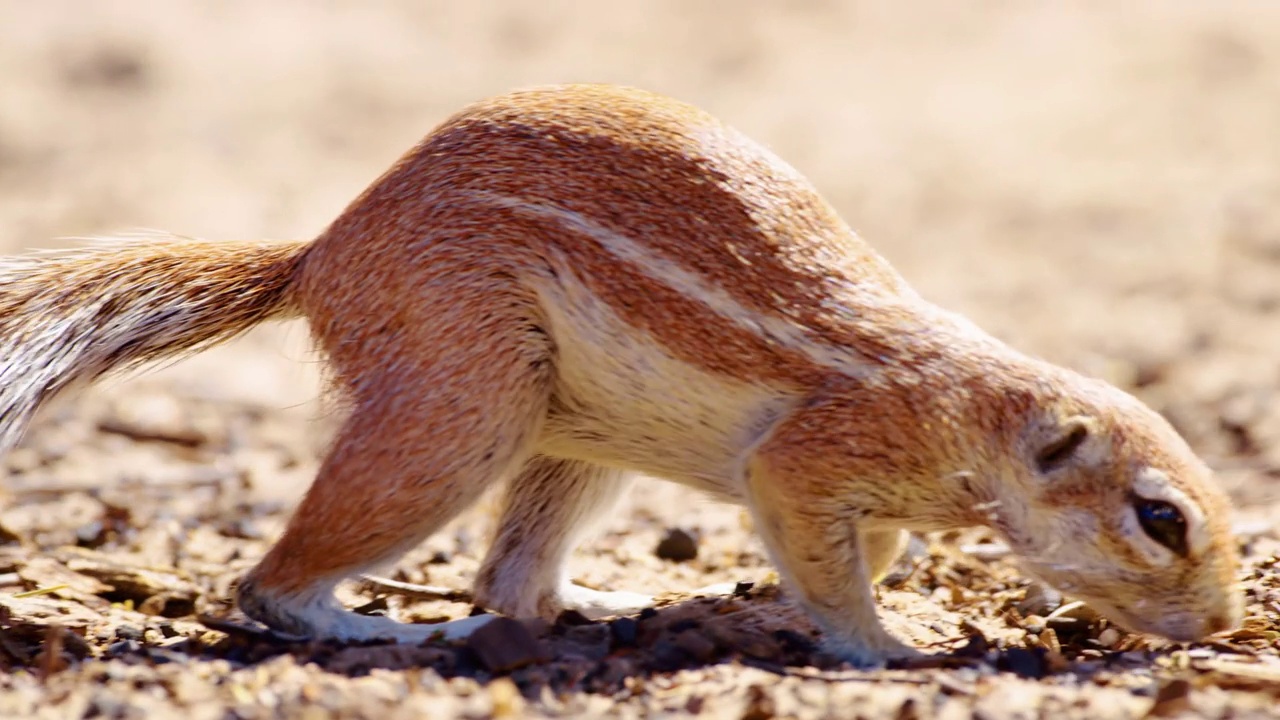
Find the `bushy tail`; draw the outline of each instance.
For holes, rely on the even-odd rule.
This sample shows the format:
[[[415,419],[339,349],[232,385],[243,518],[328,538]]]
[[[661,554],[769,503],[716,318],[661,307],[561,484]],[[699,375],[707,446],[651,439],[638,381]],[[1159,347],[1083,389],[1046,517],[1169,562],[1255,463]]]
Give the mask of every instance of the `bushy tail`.
[[[152,360],[181,355],[228,339],[267,319],[299,316],[290,288],[307,247],[306,243],[208,242],[166,237],[104,242],[88,248],[37,253],[0,260],[0,455],[14,445],[42,403],[70,384],[84,382]]]

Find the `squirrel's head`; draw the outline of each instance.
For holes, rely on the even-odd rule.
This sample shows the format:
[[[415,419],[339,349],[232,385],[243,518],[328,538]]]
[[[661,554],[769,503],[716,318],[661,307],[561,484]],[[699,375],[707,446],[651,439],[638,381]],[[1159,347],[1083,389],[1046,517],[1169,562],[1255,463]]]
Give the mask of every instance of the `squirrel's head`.
[[[1229,504],[1209,470],[1165,419],[1132,396],[1103,382],[1073,376],[1063,379],[1070,391],[1057,384],[1050,400],[1041,399],[1012,432],[1013,458],[1002,481],[1006,489],[990,516],[1028,571],[1069,595],[1082,599],[1121,627],[1189,642],[1239,625],[1244,603],[1237,581],[1239,555],[1229,527]]]

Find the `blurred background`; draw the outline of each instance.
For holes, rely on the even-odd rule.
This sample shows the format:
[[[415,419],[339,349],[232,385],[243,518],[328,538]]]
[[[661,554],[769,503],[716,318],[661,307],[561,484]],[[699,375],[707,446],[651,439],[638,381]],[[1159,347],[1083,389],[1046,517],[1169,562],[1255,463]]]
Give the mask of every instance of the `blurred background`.
[[[1280,457],[1280,68],[1280,3],[1171,0],[1119,3],[910,2],[701,0],[579,2],[258,0],[217,2],[4,0],[0,2],[0,251],[61,245],[69,238],[151,227],[207,238],[302,238],[316,235],[368,183],[443,118],[473,100],[529,84],[590,81],[638,85],[698,104],[768,145],[813,180],[854,227],[925,293],[1021,347],[1133,388],[1172,417],[1245,497],[1273,498]],[[131,382],[159,384],[183,396],[229,398],[310,416],[318,394],[303,327],[265,328],[229,346]]]

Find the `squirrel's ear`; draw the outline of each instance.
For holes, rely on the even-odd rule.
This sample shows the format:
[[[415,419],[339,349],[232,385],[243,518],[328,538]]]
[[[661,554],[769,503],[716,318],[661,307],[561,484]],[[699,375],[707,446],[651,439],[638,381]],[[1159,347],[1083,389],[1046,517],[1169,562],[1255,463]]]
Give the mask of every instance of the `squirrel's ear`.
[[[1078,458],[1079,452],[1095,432],[1096,424],[1093,419],[1085,416],[1072,416],[1062,420],[1052,431],[1045,434],[1034,451],[1034,466],[1041,475],[1048,475],[1070,464]]]

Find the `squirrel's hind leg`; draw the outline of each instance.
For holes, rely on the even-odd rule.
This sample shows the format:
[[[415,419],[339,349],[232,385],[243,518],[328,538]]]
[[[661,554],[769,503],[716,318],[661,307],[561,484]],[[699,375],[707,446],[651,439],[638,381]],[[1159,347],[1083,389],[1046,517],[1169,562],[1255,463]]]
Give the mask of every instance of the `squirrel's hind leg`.
[[[625,472],[584,462],[539,456],[531,459],[520,474],[513,478],[507,489],[497,535],[475,583],[475,598],[478,605],[510,616],[554,618],[561,610],[573,609],[592,619],[613,615],[630,614],[651,606],[654,598],[639,593],[598,591],[571,583],[566,570],[568,556],[593,525],[606,516],[632,483]]]
[[[318,476],[290,520],[282,538],[240,584],[236,597],[244,613],[282,633],[313,638],[422,640],[439,632],[456,636],[484,621],[468,619],[456,625],[406,625],[384,618],[361,616],[343,609],[331,594],[335,584],[372,566],[391,562],[475,502],[488,486],[519,471],[530,456],[547,411],[550,365],[546,336],[502,314],[520,310],[507,303],[483,313],[484,303],[471,303],[450,314],[450,308],[436,308],[443,316],[481,317],[474,324],[423,324],[436,329],[405,338],[372,360],[356,383],[355,407],[318,472]]]

